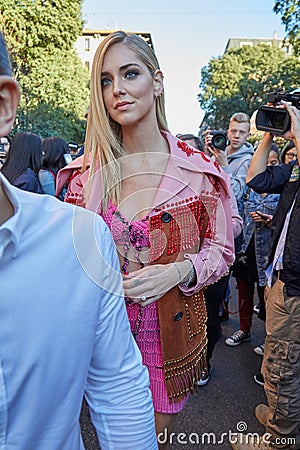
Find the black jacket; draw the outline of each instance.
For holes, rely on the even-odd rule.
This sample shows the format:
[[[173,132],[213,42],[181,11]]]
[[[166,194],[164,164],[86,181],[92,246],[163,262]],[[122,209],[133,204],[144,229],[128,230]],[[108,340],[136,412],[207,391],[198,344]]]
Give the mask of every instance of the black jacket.
[[[300,194],[299,189],[300,185],[299,176],[299,166],[297,160],[293,163],[276,166],[268,166],[265,172],[259,174],[248,183],[248,186],[260,193],[277,193],[281,194],[272,222],[273,233],[272,238],[272,249],[269,261],[273,261],[276,248],[287,214],[295,198],[295,203],[292,211],[285,244],[283,258],[283,269],[280,274],[280,279],[284,282],[288,296],[300,296]]]

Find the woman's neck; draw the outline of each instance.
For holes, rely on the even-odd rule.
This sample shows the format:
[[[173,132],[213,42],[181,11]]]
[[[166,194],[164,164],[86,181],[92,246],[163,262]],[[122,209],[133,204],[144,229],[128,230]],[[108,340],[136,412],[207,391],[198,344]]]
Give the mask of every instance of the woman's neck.
[[[142,130],[135,126],[133,129],[123,128],[122,133],[122,146],[124,150],[127,155],[131,154],[152,152],[165,153],[169,153],[169,149],[168,144],[166,140],[162,135],[158,127],[154,131],[152,126],[151,129],[144,129]]]

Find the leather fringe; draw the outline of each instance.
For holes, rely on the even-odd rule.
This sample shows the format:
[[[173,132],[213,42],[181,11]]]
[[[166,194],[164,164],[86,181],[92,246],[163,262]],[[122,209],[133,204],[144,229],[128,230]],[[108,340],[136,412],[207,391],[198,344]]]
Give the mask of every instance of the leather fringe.
[[[206,368],[206,361],[207,339],[205,333],[204,336],[198,347],[194,351],[177,361],[168,361],[164,362],[165,383],[169,398],[170,403],[182,401],[189,393],[193,393],[198,386],[197,382],[201,379],[201,374]]]
[[[164,317],[164,321],[160,321],[161,326],[160,330],[162,345],[164,377],[170,403],[182,401],[189,393],[193,393],[201,376],[202,371],[206,369],[207,338],[206,329],[207,313],[203,294],[203,290],[188,297],[184,296],[178,288],[176,287],[165,295],[158,303],[159,313],[159,317]]]
[[[161,257],[165,251],[167,256],[187,250],[199,243],[202,230],[205,228],[206,233],[208,233],[207,224],[208,217],[206,208],[201,200],[196,195],[195,198],[190,199],[190,203],[174,206],[166,211],[157,209],[158,214],[150,217],[150,239],[151,247],[149,253],[149,261],[154,261]],[[168,228],[168,237],[166,240],[166,225]],[[183,201],[178,203],[185,203]]]

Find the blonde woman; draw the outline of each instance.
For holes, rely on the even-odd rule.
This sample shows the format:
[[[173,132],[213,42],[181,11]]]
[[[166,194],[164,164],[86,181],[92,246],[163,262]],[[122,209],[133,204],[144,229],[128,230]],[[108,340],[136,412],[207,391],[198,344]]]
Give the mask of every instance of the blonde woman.
[[[84,158],[79,158],[59,173],[58,189],[69,180],[69,186],[66,201],[98,211],[109,227],[118,250],[124,282],[124,292],[131,329],[149,372],[160,450],[168,447],[168,435],[172,429],[177,413],[182,409],[200,377],[205,364],[206,342],[206,311],[202,293],[204,288],[226,274],[233,261],[233,237],[228,189],[225,176],[217,162],[213,164],[205,154],[192,148],[169,133],[165,116],[163,75],[153,51],[143,38],[120,31],[111,34],[101,43],[95,55],[91,77],[91,97],[87,127]]]

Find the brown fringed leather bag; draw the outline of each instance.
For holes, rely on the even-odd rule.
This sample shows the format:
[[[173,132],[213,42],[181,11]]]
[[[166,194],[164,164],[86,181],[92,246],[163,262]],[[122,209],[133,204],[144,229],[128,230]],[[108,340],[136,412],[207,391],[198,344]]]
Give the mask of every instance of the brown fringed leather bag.
[[[207,314],[202,290],[190,296],[185,296],[177,285],[158,301],[158,307],[163,360],[163,366],[165,382],[170,402],[177,402],[181,400],[194,390],[206,364],[206,348],[207,344],[206,327]],[[166,264],[183,260],[186,253],[198,253],[208,228],[208,213],[202,202],[198,200],[187,205],[161,212],[150,219],[150,233],[151,241],[150,258],[152,264]]]

